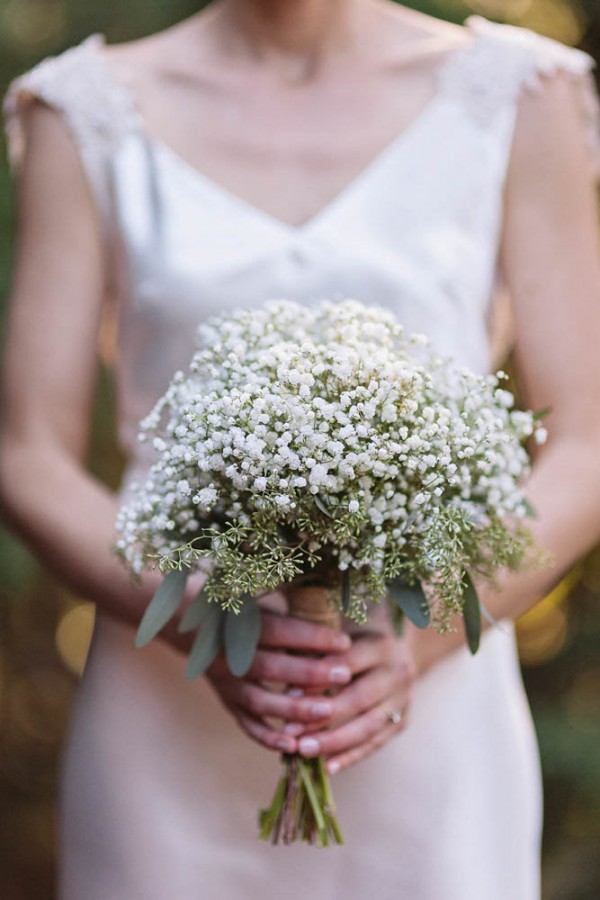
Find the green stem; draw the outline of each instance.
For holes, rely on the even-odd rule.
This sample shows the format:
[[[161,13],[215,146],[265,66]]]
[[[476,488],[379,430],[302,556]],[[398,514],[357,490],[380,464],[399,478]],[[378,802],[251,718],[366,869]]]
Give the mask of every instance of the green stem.
[[[286,845],[302,839],[311,845],[328,846],[332,840],[339,845],[344,842],[336,817],[330,781],[322,757],[307,760],[299,755],[283,754],[283,771],[276,788],[271,806],[259,813],[259,835],[262,840],[271,840],[273,844],[278,844],[280,840]]]
[[[324,757],[318,757],[317,762],[317,767],[323,795],[323,803],[324,809],[328,817],[328,821],[335,840],[340,845],[344,843],[343,837],[341,831],[335,812],[335,805],[332,791],[330,778],[325,766]]]
[[[325,817],[314,784],[310,764],[308,764],[302,759],[299,764],[300,773],[305,792],[312,814],[320,841],[323,846],[328,846],[328,830],[326,826]]]

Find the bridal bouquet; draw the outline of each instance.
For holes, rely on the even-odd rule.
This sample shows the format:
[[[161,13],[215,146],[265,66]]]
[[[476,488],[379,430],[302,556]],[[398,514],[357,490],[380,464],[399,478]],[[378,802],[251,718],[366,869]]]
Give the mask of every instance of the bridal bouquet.
[[[197,632],[189,654],[188,677],[202,674],[222,648],[232,673],[241,676],[249,670],[261,630],[258,597],[275,589],[286,593],[291,613],[339,627],[342,614],[359,623],[367,621],[370,605],[386,600],[396,621],[406,617],[418,626],[449,630],[454,613],[463,615],[469,647],[477,651],[482,615],[473,580],[492,578],[498,567],[520,568],[532,540],[522,520],[532,512],[519,485],[530,467],[523,440],[544,435],[535,414],[513,410],[513,396],[500,386],[503,374],[479,376],[433,353],[422,336],[407,336],[390,311],[347,300],[304,307],[285,301],[271,301],[254,310],[241,310],[209,320],[198,328],[197,348],[188,373],[176,373],[167,391],[141,425],[140,440],[152,442],[156,457],[145,483],[133,486],[133,497],[118,513],[116,550],[134,574],[157,565],[165,577],[142,619],[137,637],[138,647],[151,640],[180,608],[188,575],[205,567],[208,578],[181,618],[179,630]],[[287,755],[272,807],[261,814],[261,837],[288,842],[298,838],[321,844],[341,840],[323,761]]]

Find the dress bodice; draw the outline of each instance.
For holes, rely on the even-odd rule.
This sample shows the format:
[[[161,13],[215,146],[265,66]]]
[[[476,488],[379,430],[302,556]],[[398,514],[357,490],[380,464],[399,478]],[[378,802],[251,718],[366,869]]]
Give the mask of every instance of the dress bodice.
[[[102,52],[103,36],[95,34],[58,56],[46,59],[12,83],[4,103],[12,159],[19,160],[24,139],[20,111],[27,100],[37,96],[62,112],[76,142],[101,215],[119,315],[116,369],[122,442],[132,456],[140,451],[135,436],[139,419],[146,414],[177,369],[187,367],[197,324],[210,314],[280,296],[306,303],[326,297],[352,297],[393,308],[407,330],[425,332],[441,352],[451,354],[478,372],[489,368],[487,326],[490,303],[498,277],[497,258],[502,216],[503,185],[509,159],[512,133],[521,89],[538,89],[545,75],[559,68],[571,72],[581,83],[581,111],[595,164],[600,166],[598,103],[590,72],[594,62],[589,55],[529,31],[471,15],[466,23],[471,40],[448,52],[438,72],[436,93],[416,118],[330,202],[301,227],[290,226],[231,193],[182,159],[167,143],[149,137],[132,97],[110,72]]]

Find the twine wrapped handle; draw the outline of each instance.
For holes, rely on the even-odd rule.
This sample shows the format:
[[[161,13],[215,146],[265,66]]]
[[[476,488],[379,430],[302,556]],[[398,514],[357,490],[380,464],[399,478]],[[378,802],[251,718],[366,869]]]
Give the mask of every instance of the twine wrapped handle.
[[[320,586],[290,586],[285,592],[288,604],[288,610],[291,615],[320,625],[324,625],[339,631],[342,625],[340,612],[332,602],[330,602],[328,589]]]

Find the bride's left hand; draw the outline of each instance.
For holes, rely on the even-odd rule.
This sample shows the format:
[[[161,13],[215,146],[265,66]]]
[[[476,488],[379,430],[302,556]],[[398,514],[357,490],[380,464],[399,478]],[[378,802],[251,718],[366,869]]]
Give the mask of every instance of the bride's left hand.
[[[319,723],[304,727],[298,738],[298,751],[305,757],[324,755],[327,759],[327,769],[332,774],[363,760],[399,734],[407,726],[412,687],[417,673],[409,640],[397,636],[389,626],[382,629],[364,629],[354,635],[351,649],[339,657],[339,663],[348,665],[353,674],[352,682],[338,690],[334,697],[328,698],[333,708],[331,716]]]

